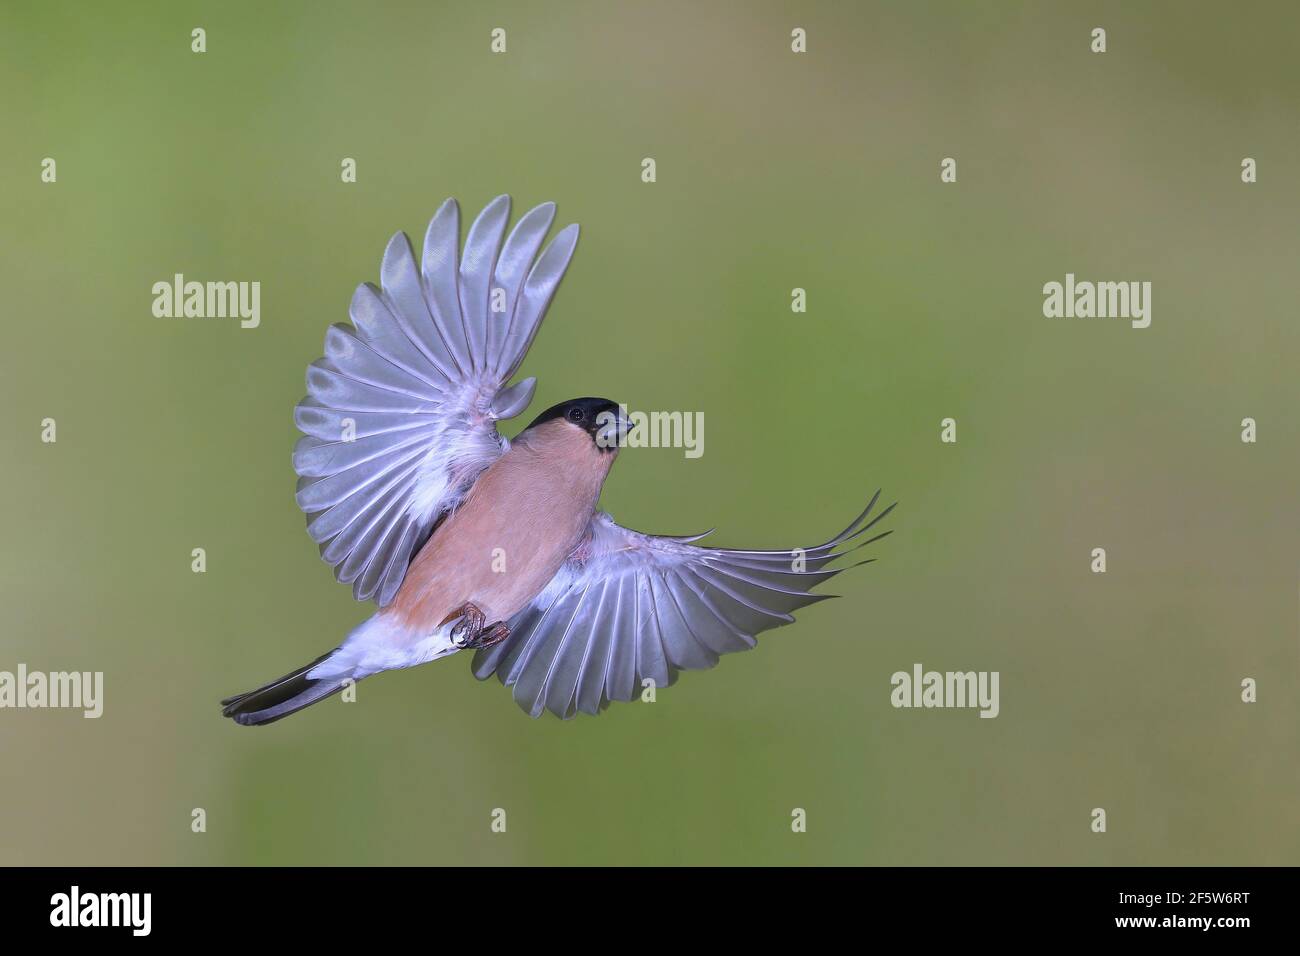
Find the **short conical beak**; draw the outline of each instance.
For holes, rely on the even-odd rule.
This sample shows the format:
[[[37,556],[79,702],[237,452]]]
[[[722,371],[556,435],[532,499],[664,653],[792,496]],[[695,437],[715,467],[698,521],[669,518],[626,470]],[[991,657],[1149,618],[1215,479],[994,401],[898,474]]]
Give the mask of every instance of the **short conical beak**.
[[[597,434],[597,442],[601,447],[612,448],[620,447],[625,444],[626,435],[637,425],[630,418],[621,406],[612,415],[601,413],[606,416],[604,425]]]

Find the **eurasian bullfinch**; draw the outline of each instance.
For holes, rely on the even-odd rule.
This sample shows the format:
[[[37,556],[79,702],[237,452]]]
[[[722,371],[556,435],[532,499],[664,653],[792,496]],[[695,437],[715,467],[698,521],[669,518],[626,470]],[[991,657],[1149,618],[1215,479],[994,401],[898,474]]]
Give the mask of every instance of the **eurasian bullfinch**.
[[[459,206],[449,198],[430,222],[418,266],[408,237],[400,232],[389,242],[381,265],[381,288],[362,283],[349,308],[353,325],[335,324],[325,336],[325,357],[311,364],[295,420],[303,434],[293,453],[298,503],[323,557],[360,600],[374,599],[379,609],[325,656],[258,689],[223,701],[223,714],[246,726],[272,723],[379,671],[410,667],[472,649],[475,677],[497,676],[530,715],[598,713],[612,701],[638,697],[647,678],[667,687],[682,669],[710,668],[721,654],[753,647],[759,632],[794,621],[790,612],[825,598],[809,589],[839,572],[830,562],[885,535],[863,538],[893,507],[868,519],[880,493],[845,531],[824,544],[791,550],[751,551],[702,547],[694,537],[651,536],[622,527],[596,508],[604,481],[632,424],[614,401],[578,398],[547,409],[511,441],[499,434],[495,424],[527,409],[536,387],[534,377],[507,386],[529,348],[574,251],[579,227],[568,225],[537,255],[554,217],[553,203],[526,212],[505,238],[511,200],[500,195],[476,217],[459,256]]]

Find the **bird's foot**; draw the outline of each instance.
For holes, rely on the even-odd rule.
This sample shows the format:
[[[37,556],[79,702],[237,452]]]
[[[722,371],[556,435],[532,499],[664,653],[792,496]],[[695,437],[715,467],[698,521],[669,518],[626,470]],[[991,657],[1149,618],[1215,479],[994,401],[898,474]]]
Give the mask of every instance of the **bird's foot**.
[[[474,649],[485,649],[496,645],[507,639],[510,633],[508,624],[504,622],[499,622],[482,631],[477,638],[470,642],[467,646]]]
[[[472,603],[468,603],[448,617],[447,621],[459,619],[452,629],[449,636],[452,644],[459,649],[479,649],[494,646],[509,637],[509,626],[502,621],[485,628],[486,616],[482,610]]]
[[[447,621],[459,619],[452,629],[449,636],[452,644],[458,648],[465,649],[478,637],[484,626],[485,620],[485,615],[474,603],[467,603],[447,617]]]

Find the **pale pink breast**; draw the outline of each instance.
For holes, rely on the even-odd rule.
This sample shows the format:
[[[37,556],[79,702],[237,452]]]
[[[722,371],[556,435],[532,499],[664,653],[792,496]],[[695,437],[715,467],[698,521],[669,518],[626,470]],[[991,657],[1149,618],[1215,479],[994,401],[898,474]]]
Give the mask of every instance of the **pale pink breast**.
[[[484,472],[460,507],[442,524],[415,558],[395,599],[385,613],[396,614],[406,626],[429,632],[469,601],[484,611],[488,623],[505,620],[520,610],[546,586],[583,537],[599,497],[601,487],[616,452],[599,450],[584,431],[561,421],[547,423],[520,436],[505,455]]]

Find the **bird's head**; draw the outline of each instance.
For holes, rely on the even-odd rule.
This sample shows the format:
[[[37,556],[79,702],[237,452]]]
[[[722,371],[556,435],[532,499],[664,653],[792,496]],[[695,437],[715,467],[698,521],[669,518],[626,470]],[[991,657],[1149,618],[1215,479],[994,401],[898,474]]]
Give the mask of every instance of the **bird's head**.
[[[585,397],[569,400],[555,405],[541,413],[527,428],[531,429],[550,421],[560,421],[569,427],[583,430],[602,451],[611,451],[626,444],[626,436],[636,426],[623,411],[619,404],[604,398]]]

